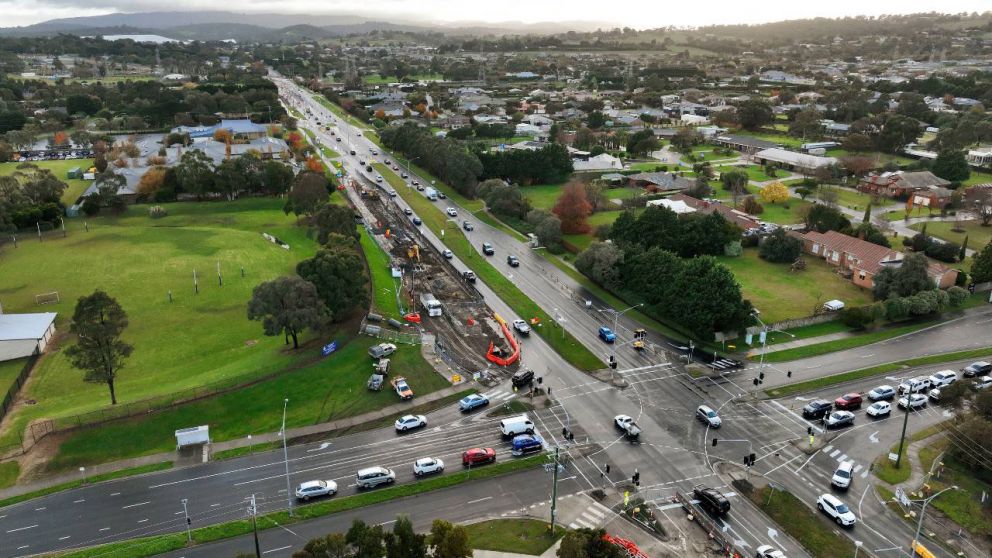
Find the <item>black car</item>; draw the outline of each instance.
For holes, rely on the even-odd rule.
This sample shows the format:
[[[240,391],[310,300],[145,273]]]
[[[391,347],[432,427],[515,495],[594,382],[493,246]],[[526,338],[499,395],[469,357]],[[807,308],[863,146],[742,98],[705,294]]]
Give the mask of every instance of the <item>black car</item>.
[[[722,493],[715,489],[701,485],[697,485],[693,489],[694,498],[699,501],[699,505],[713,515],[722,515],[729,512],[731,505],[728,499]]]
[[[980,377],[992,373],[992,363],[982,361],[978,361],[964,368],[962,371],[964,377]]]
[[[802,414],[805,419],[820,419],[832,410],[833,404],[825,400],[817,400],[807,404],[807,405],[803,407]]]
[[[356,151],[354,150],[350,150],[350,155],[354,156],[355,154],[356,156]]]
[[[492,245],[487,242],[482,244],[482,251],[485,255],[489,256],[494,255],[494,249]]]
[[[515,256],[511,255],[507,255],[507,264],[512,267],[519,267],[520,265],[519,259]]]
[[[528,369],[526,370],[519,370],[511,377],[511,382],[514,387],[518,388],[532,384],[534,377],[534,372]]]

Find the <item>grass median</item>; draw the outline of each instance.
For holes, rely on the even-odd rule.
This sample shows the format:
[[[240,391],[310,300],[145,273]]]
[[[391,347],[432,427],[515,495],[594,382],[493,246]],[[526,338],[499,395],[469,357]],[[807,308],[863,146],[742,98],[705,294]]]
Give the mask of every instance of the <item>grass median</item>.
[[[588,371],[605,367],[604,363],[569,333],[554,325],[550,316],[477,252],[466,237],[457,223],[450,221],[444,213],[428,199],[407,186],[405,181],[383,164],[375,162],[374,167],[423,221],[424,225],[431,229],[458,258],[472,269],[481,280],[485,283],[520,316],[526,319],[537,317],[541,324],[548,324],[534,329],[555,351],[576,368]]]
[[[263,530],[317,518],[335,513],[346,511],[454,486],[467,482],[535,468],[546,462],[544,454],[501,462],[493,465],[394,486],[345,497],[333,498],[318,503],[296,507],[293,518],[283,511],[258,516],[258,529]],[[143,558],[188,547],[185,531],[169,534],[123,541],[84,549],[55,554],[64,558],[90,558],[126,555],[130,558]],[[245,535],[251,532],[251,523],[246,520],[237,520],[192,530],[191,534],[194,545]]]
[[[556,540],[564,535],[566,530],[560,526],[556,526],[554,536],[550,531],[550,524],[544,521],[532,519],[496,519],[470,524],[465,527],[468,534],[469,544],[473,549],[515,553],[536,556],[540,555],[554,544]]]

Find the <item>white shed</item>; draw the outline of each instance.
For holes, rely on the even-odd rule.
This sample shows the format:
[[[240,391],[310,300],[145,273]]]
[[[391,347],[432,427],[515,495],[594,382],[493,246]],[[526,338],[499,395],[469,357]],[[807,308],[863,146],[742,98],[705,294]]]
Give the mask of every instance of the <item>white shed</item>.
[[[189,446],[205,444],[210,443],[209,428],[208,424],[199,426],[180,429],[175,431],[177,443],[177,449]]]
[[[55,333],[55,320],[58,313],[49,313],[17,314],[0,314],[0,362],[26,357],[43,352]]]

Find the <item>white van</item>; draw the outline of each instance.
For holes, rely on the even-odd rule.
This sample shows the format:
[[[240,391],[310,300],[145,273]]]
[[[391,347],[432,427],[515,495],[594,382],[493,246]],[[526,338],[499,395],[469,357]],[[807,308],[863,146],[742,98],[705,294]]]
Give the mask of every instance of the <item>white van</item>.
[[[935,373],[929,377],[932,388],[939,388],[950,384],[957,380],[957,373],[951,370],[943,370]]]
[[[534,434],[534,424],[525,413],[518,416],[502,420],[499,427],[501,434],[505,437],[512,437],[521,434]]]

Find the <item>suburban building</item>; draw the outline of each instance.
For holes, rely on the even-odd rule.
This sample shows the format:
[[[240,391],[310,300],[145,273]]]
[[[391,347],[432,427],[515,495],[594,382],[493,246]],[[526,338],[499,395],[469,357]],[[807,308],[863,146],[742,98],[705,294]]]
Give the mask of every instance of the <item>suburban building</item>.
[[[774,163],[785,169],[803,172],[813,172],[818,169],[833,166],[839,161],[834,157],[826,157],[800,153],[778,148],[768,148],[754,154],[754,158],[757,163],[762,164]]]
[[[220,129],[224,129],[229,131],[234,139],[243,140],[250,140],[265,137],[267,133],[266,127],[262,125],[256,124],[247,119],[239,119],[237,120],[221,120],[221,122],[212,126],[197,126],[193,127],[185,126],[179,126],[170,130],[174,133],[187,133],[193,141],[209,139],[213,138],[215,132]]]
[[[966,159],[970,165],[982,167],[992,167],[992,147],[979,147],[981,148],[972,149],[967,152]]]
[[[952,183],[934,175],[928,171],[907,172],[897,171],[870,175],[862,179],[859,183],[857,189],[868,194],[892,198],[909,199],[910,195],[919,191],[938,189],[944,189]]]
[[[974,185],[965,189],[963,198],[964,204],[966,208],[972,208],[979,204],[986,205],[992,204],[992,183]]]
[[[580,155],[574,154],[572,160],[574,172],[584,172],[608,170],[619,170],[623,168],[623,163],[617,158],[607,153],[603,153],[595,156],[589,156],[588,152],[584,157]]]
[[[55,334],[56,330],[55,325],[56,313],[10,314],[0,314],[0,362],[26,357],[43,352]]]
[[[780,145],[773,142],[749,136],[726,134],[728,135],[717,135],[712,141],[718,145],[744,152],[753,153],[764,150],[781,147]]]
[[[745,232],[760,228],[761,224],[759,220],[748,214],[716,201],[701,200],[683,193],[679,192],[663,200],[654,200],[666,202],[681,208],[688,208],[680,210],[682,213],[697,212],[708,214],[719,213],[728,221],[732,223]]]
[[[675,173],[659,172],[646,172],[628,176],[629,185],[642,188],[649,192],[671,192],[685,190],[689,188],[694,184],[694,180],[676,175]]]

